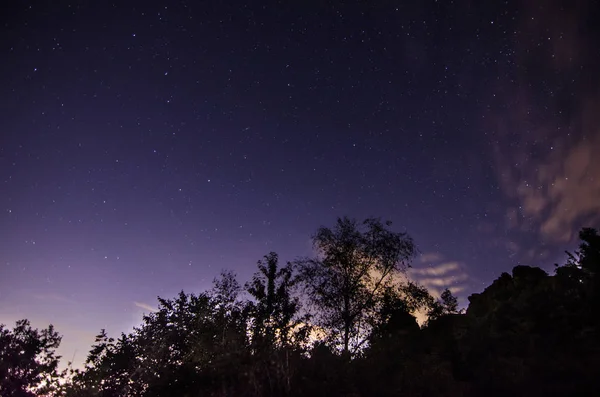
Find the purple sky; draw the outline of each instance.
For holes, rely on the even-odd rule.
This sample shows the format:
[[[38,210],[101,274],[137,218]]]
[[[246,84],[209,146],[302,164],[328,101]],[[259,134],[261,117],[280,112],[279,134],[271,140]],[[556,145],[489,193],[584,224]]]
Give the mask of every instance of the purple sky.
[[[80,364],[100,327],[114,335],[140,322],[142,312],[156,305],[156,296],[171,297],[179,291],[198,292],[208,287],[221,268],[233,269],[243,283],[254,272],[257,259],[274,250],[284,262],[311,253],[310,236],[320,225],[332,226],[337,216],[381,216],[412,235],[422,253],[410,275],[435,291],[451,286],[462,301],[517,264],[539,265],[550,270],[574,244],[577,230],[583,225],[598,226],[600,215],[599,57],[598,6],[591,1],[561,9],[544,1],[471,2],[467,1],[380,2],[369,6],[362,2],[282,2],[126,2],[114,7],[101,2],[41,3],[23,1],[2,12],[0,110],[0,324],[27,317],[38,327],[52,323],[65,335],[62,354]]]

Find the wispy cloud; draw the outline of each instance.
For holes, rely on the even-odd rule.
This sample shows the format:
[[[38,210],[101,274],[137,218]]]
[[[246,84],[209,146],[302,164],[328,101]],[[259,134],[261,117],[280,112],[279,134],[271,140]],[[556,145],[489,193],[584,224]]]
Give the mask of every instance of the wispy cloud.
[[[412,268],[408,270],[407,275],[409,279],[417,282],[427,288],[434,297],[439,297],[445,288],[449,288],[452,292],[457,294],[465,290],[468,282],[469,278],[466,268],[463,264],[457,261],[447,261],[435,264],[427,261],[424,263],[430,263],[430,266]],[[438,254],[435,258],[440,260],[444,257]]]
[[[154,312],[158,311],[156,308],[148,304],[140,302],[135,301],[133,302],[136,307],[146,310],[150,312]]]
[[[502,191],[516,203],[506,213],[507,227],[523,231],[534,231],[549,240],[563,242],[570,241],[581,226],[596,225],[600,220],[600,155],[600,79],[594,71],[598,68],[590,64],[589,54],[598,47],[593,38],[580,29],[577,21],[588,11],[578,3],[566,7],[550,4],[545,8],[524,9],[520,30],[528,37],[547,37],[547,44],[531,52],[528,45],[516,50],[517,61],[524,65],[535,65],[538,76],[527,74],[511,76],[512,82],[501,81],[495,91],[500,102],[485,119],[494,134],[494,155]],[[548,91],[541,87],[554,87]]]
[[[459,286],[461,287],[450,287],[449,289],[453,295],[457,295],[461,293],[461,292],[465,290],[465,287]]]
[[[424,276],[441,276],[451,271],[456,270],[460,268],[460,264],[457,262],[445,262],[447,263],[442,263],[433,267],[417,268],[411,270],[412,273],[417,275]]]
[[[444,258],[441,254],[433,252],[429,252],[431,253],[424,253],[420,255],[419,260],[422,263],[438,262],[442,260]]]
[[[508,240],[505,241],[505,246],[508,251],[515,254],[519,252],[520,251],[520,247],[519,244],[514,241]]]
[[[593,154],[600,152],[600,138],[592,138],[585,141],[566,143],[562,146],[557,140],[552,144],[557,146],[556,152],[541,160],[523,165],[519,172],[520,177],[516,177],[508,164],[501,168],[505,174],[504,191],[513,196],[519,203],[519,211],[511,210],[507,215],[509,226],[515,228],[522,224],[524,219],[529,222],[533,222],[541,235],[554,241],[569,241],[573,236],[575,231],[584,224],[597,222],[600,218],[600,157]]]
[[[446,288],[451,286],[455,283],[467,280],[468,276],[464,273],[460,273],[455,275],[450,275],[446,277],[441,277],[429,278],[419,279],[420,283],[429,288],[432,288],[436,290],[439,288]]]

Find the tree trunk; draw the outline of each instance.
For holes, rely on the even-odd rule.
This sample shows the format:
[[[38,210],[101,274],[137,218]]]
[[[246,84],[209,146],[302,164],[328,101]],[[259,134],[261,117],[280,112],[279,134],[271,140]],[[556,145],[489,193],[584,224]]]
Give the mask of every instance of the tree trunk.
[[[343,318],[344,322],[344,346],[343,351],[345,357],[349,354],[349,346],[350,330],[351,322],[349,305],[349,297],[346,295],[344,298],[344,314]]]

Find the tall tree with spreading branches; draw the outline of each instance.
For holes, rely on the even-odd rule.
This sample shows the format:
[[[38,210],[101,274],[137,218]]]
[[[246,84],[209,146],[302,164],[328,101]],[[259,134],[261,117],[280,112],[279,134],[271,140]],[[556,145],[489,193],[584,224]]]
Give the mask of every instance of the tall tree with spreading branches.
[[[408,268],[416,250],[413,240],[405,233],[395,232],[389,229],[391,222],[382,223],[378,218],[369,218],[362,222],[344,217],[338,219],[333,228],[321,227],[313,237],[313,245],[317,253],[316,257],[297,261],[299,276],[303,283],[309,301],[316,310],[315,317],[317,324],[327,335],[328,342],[349,357],[361,349],[365,342],[374,323],[385,292],[391,288],[395,277]]]

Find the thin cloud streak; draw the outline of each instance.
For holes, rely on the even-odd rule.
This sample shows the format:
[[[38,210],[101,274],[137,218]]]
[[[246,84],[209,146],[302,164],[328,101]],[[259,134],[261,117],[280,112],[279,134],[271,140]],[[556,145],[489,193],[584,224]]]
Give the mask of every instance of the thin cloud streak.
[[[456,270],[460,268],[460,264],[457,262],[446,262],[433,267],[421,268],[410,269],[411,273],[421,276],[440,276],[452,271]]]
[[[154,307],[145,303],[135,301],[133,302],[136,307],[146,310],[150,312],[156,312],[159,310]]]
[[[426,267],[410,268],[407,272],[407,278],[426,287],[435,298],[439,298],[442,292],[445,288],[449,288],[453,294],[462,292],[467,289],[467,283],[470,279],[464,265],[457,261],[449,261]],[[442,255],[437,254],[429,257],[436,258],[443,259]]]
[[[443,260],[443,256],[441,254],[433,252],[429,252],[431,253],[425,253],[421,255],[420,254],[419,261],[422,263],[438,262],[442,260]]]

